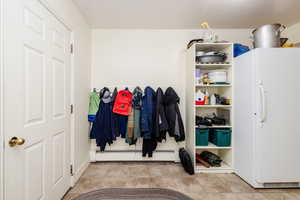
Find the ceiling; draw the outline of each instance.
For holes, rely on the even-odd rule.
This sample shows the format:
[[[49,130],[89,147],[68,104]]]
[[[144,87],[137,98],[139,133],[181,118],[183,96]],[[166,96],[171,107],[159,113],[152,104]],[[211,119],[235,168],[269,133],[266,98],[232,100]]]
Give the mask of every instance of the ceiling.
[[[300,0],[73,0],[77,5],[93,28],[117,28],[128,29],[132,28],[139,29],[198,29],[201,22],[206,21],[214,28],[253,28],[265,24],[278,22],[286,25],[290,25],[300,21]]]

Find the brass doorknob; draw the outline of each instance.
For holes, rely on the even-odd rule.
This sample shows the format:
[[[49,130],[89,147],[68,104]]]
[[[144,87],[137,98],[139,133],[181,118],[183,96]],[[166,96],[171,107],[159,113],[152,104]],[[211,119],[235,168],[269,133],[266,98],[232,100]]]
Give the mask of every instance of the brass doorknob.
[[[9,143],[10,147],[14,147],[18,145],[23,145],[25,143],[25,139],[16,137],[12,137],[9,141]]]

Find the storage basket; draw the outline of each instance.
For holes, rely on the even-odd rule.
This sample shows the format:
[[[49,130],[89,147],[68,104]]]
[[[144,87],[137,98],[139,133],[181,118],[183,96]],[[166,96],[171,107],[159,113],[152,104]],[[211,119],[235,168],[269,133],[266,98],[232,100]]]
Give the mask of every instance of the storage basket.
[[[227,147],[231,145],[231,136],[232,130],[230,129],[212,129],[210,133],[209,139],[210,141],[211,142],[217,146],[223,147]]]
[[[203,129],[197,128],[196,131],[196,146],[208,146],[208,145],[209,129]]]

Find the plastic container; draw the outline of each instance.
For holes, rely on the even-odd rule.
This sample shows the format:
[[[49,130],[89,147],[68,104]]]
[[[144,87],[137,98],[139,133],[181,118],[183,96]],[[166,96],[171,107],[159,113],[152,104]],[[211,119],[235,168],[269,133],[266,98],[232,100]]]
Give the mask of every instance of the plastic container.
[[[203,129],[197,128],[196,131],[196,146],[208,146],[209,133],[209,129]]]
[[[195,105],[205,105],[205,101],[204,100],[202,101],[195,101]]]
[[[201,69],[196,69],[196,75],[195,80],[195,84],[200,84],[201,82],[201,78],[202,80],[201,75]]]
[[[209,140],[209,141],[217,146],[222,147],[227,147],[231,145],[231,136],[232,130],[230,129],[212,129],[210,133]]]
[[[210,105],[216,105],[216,95],[214,94],[212,94],[210,98]]]
[[[209,72],[208,77],[209,75],[209,79],[211,83],[227,83],[227,73],[228,72],[219,70],[216,70]]]
[[[236,43],[235,45],[234,43],[234,57],[240,56],[241,55],[251,50],[249,48],[248,46],[245,46],[241,44]]]

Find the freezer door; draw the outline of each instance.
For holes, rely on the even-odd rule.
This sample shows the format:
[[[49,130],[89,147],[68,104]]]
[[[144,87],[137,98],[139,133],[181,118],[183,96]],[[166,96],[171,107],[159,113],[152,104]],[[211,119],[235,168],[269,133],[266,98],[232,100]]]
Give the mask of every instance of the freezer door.
[[[270,183],[279,182],[283,183],[290,182],[300,182],[300,158],[299,154],[300,150],[300,76],[300,49],[294,48],[287,49],[275,48],[273,49],[258,49],[254,50],[254,60],[256,79],[256,90],[255,94],[256,102],[256,112],[255,151],[255,177],[257,182],[262,183]]]

